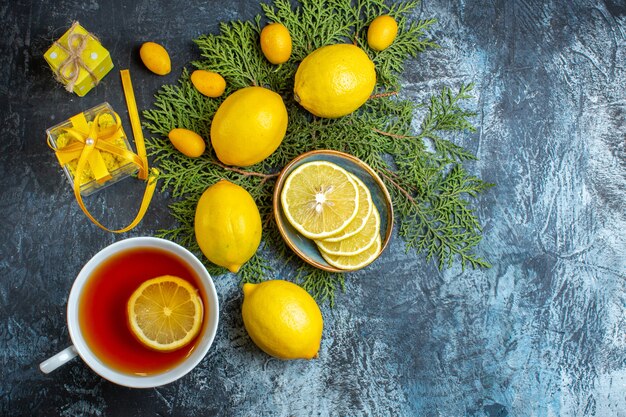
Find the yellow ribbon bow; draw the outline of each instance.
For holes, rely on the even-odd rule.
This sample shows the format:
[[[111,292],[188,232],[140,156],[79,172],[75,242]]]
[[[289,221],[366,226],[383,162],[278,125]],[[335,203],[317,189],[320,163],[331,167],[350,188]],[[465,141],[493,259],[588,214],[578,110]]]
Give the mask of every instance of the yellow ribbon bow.
[[[138,154],[132,152],[114,143],[123,135],[121,121],[118,115],[114,113],[115,124],[109,127],[101,128],[98,123],[103,112],[97,114],[90,126],[82,113],[71,118],[73,128],[66,128],[65,132],[77,141],[60,149],[54,149],[60,164],[64,165],[73,160],[78,159],[75,175],[73,188],[74,194],[81,209],[92,222],[104,230],[116,233],[122,233],[132,229],[141,221],[146,212],[156,187],[156,179],[159,173],[158,169],[152,168],[149,175],[147,156],[131,81],[128,70],[122,70],[121,74],[123,86]],[[105,151],[122,158],[138,167],[138,177],[147,181],[146,188],[139,211],[134,220],[127,226],[121,229],[113,230],[105,227],[93,217],[84,205],[80,192],[81,178],[87,164],[91,168],[97,181],[101,183],[110,180],[111,176],[105,164],[99,151]]]
[[[75,21],[69,29],[70,34],[67,39],[67,47],[56,41],[53,43],[66,53],[67,57],[59,66],[55,73],[58,80],[64,84],[67,91],[72,92],[79,77],[80,69],[84,69],[92,78],[94,85],[98,85],[98,80],[96,76],[84,62],[82,58],[82,54],[88,43],[89,36],[96,40],[98,39],[90,33],[84,34],[74,33],[75,28],[80,24]]]
[[[56,155],[61,165],[65,165],[74,160],[82,158],[91,169],[97,182],[103,183],[111,179],[111,175],[100,153],[93,150],[105,151],[132,163],[140,169],[144,169],[144,163],[139,156],[125,148],[118,145],[120,139],[123,135],[121,120],[117,114],[112,114],[115,124],[109,127],[101,128],[99,121],[101,116],[108,113],[104,111],[96,115],[90,126],[83,113],[69,119],[73,127],[64,129],[75,141],[69,145],[57,150]],[[77,170],[76,176],[81,176],[83,171]],[[81,184],[80,178],[75,179]]]

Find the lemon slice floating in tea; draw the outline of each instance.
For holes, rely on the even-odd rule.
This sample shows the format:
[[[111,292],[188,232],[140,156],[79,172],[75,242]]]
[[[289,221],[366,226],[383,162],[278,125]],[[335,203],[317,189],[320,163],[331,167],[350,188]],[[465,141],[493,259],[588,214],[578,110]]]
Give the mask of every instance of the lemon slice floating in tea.
[[[380,216],[377,209],[374,207],[370,215],[366,220],[365,226],[361,231],[354,235],[337,242],[330,242],[323,240],[317,240],[315,241],[319,249],[329,255],[348,256],[357,255],[367,250],[373,244],[375,239],[380,239]]]
[[[380,235],[378,234],[370,246],[364,251],[356,255],[346,256],[327,254],[320,247],[320,252],[323,258],[331,265],[337,268],[347,270],[356,270],[368,265],[376,259],[381,250],[382,244]]]
[[[292,226],[305,236],[312,239],[318,239],[331,236],[339,233],[350,224],[357,214],[359,203],[359,192],[355,182],[347,171],[335,164],[324,161],[315,161],[299,165],[288,177],[281,193],[281,202],[285,215]]]
[[[167,275],[148,280],[141,284],[132,294],[127,305],[127,311],[129,327],[134,336],[145,346],[158,351],[171,351],[183,347],[194,339],[200,331],[203,318],[203,307],[201,299],[196,290],[191,284],[182,278]]]

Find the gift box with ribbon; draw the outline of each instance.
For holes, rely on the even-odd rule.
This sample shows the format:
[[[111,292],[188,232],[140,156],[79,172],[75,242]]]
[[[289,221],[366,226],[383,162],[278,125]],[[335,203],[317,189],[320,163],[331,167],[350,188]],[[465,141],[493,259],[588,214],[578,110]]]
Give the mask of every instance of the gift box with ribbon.
[[[72,185],[74,195],[80,208],[89,219],[101,229],[116,233],[122,233],[133,229],[144,217],[156,188],[159,171],[154,168],[149,169],[144,139],[129,71],[124,69],[120,73],[137,153],[133,153],[123,129],[120,118],[107,102],[72,117],[68,120],[47,130],[47,143],[54,150],[56,156]],[[136,216],[127,226],[117,229],[108,228],[94,218],[83,202],[82,195],[88,195],[135,172],[138,178],[145,181],[146,187]]]
[[[79,114],[47,130],[49,144],[55,151],[57,158],[72,186],[77,182],[82,196],[87,196],[104,187],[114,183],[138,171],[138,164],[133,161],[139,157],[133,153],[128,140],[125,134],[119,117],[108,103],[104,103]],[[86,157],[83,166],[78,170],[79,161],[85,146],[94,146],[93,151]]]
[[[78,22],[74,22],[67,32],[45,52],[44,57],[52,69],[57,80],[65,85],[67,91],[73,92],[82,97],[96,85],[114,67],[109,53],[95,36],[83,28]]]

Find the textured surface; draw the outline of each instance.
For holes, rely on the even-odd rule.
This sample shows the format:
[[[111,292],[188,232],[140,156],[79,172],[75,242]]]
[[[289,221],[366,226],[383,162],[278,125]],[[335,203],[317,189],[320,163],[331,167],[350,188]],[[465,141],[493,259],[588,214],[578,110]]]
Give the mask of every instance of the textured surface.
[[[478,97],[470,104],[477,113],[478,133],[456,138],[479,155],[474,172],[497,185],[476,202],[486,233],[480,250],[494,265],[491,270],[439,272],[419,256],[405,253],[397,237],[379,261],[350,279],[334,310],[323,308],[326,327],[319,360],[283,362],[270,359],[251,344],[240,319],[241,293],[235,276],[223,276],[216,280],[222,311],[216,343],[200,366],[178,382],[157,389],[133,390],[115,386],[97,376],[77,359],[49,376],[39,373],[37,363],[70,344],[65,322],[65,304],[74,277],[93,253],[122,237],[101,232],[82,215],[44,139],[44,128],[106,99],[122,113],[124,106],[117,70],[130,66],[140,108],[148,108],[159,84],[175,81],[183,66],[197,55],[191,40],[203,33],[217,31],[219,21],[251,17],[261,10],[254,1],[102,1],[15,1],[0,1],[0,18],[3,23],[0,60],[0,185],[3,214],[0,224],[0,415],[54,416],[295,415],[556,416],[626,416],[626,51],[626,4],[621,0],[564,0],[424,1],[414,16],[439,18],[432,34],[443,47],[412,61],[404,78],[404,96],[418,101],[441,86],[476,81]],[[41,55],[74,19],[98,34],[112,55],[116,69],[82,100],[64,91],[54,81]],[[95,215],[118,227],[131,218],[140,184],[129,179],[88,200]],[[138,46],[147,39],[164,43],[172,54],[173,72],[167,77],[155,77],[139,65]],[[141,226],[127,235],[150,235],[173,221],[167,216],[167,196],[159,195]]]

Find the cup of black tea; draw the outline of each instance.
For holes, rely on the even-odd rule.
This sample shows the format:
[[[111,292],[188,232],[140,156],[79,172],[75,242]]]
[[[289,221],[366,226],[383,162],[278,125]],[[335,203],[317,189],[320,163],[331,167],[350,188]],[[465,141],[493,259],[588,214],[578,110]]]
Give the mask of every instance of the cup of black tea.
[[[67,309],[67,321],[72,345],[40,364],[42,372],[49,373],[78,355],[94,371],[107,380],[120,385],[137,388],[149,388],[163,385],[179,379],[199,364],[210,348],[216,333],[219,317],[219,304],[213,281],[203,265],[191,252],[179,245],[164,239],[149,237],[136,237],[117,242],[101,250],[82,268],[75,281],[70,292]],[[196,291],[202,306],[202,323],[198,334],[187,344],[174,350],[162,351],[149,348],[138,340],[130,329],[127,306],[129,299],[138,287],[147,281],[160,276],[174,276],[187,281]]]

